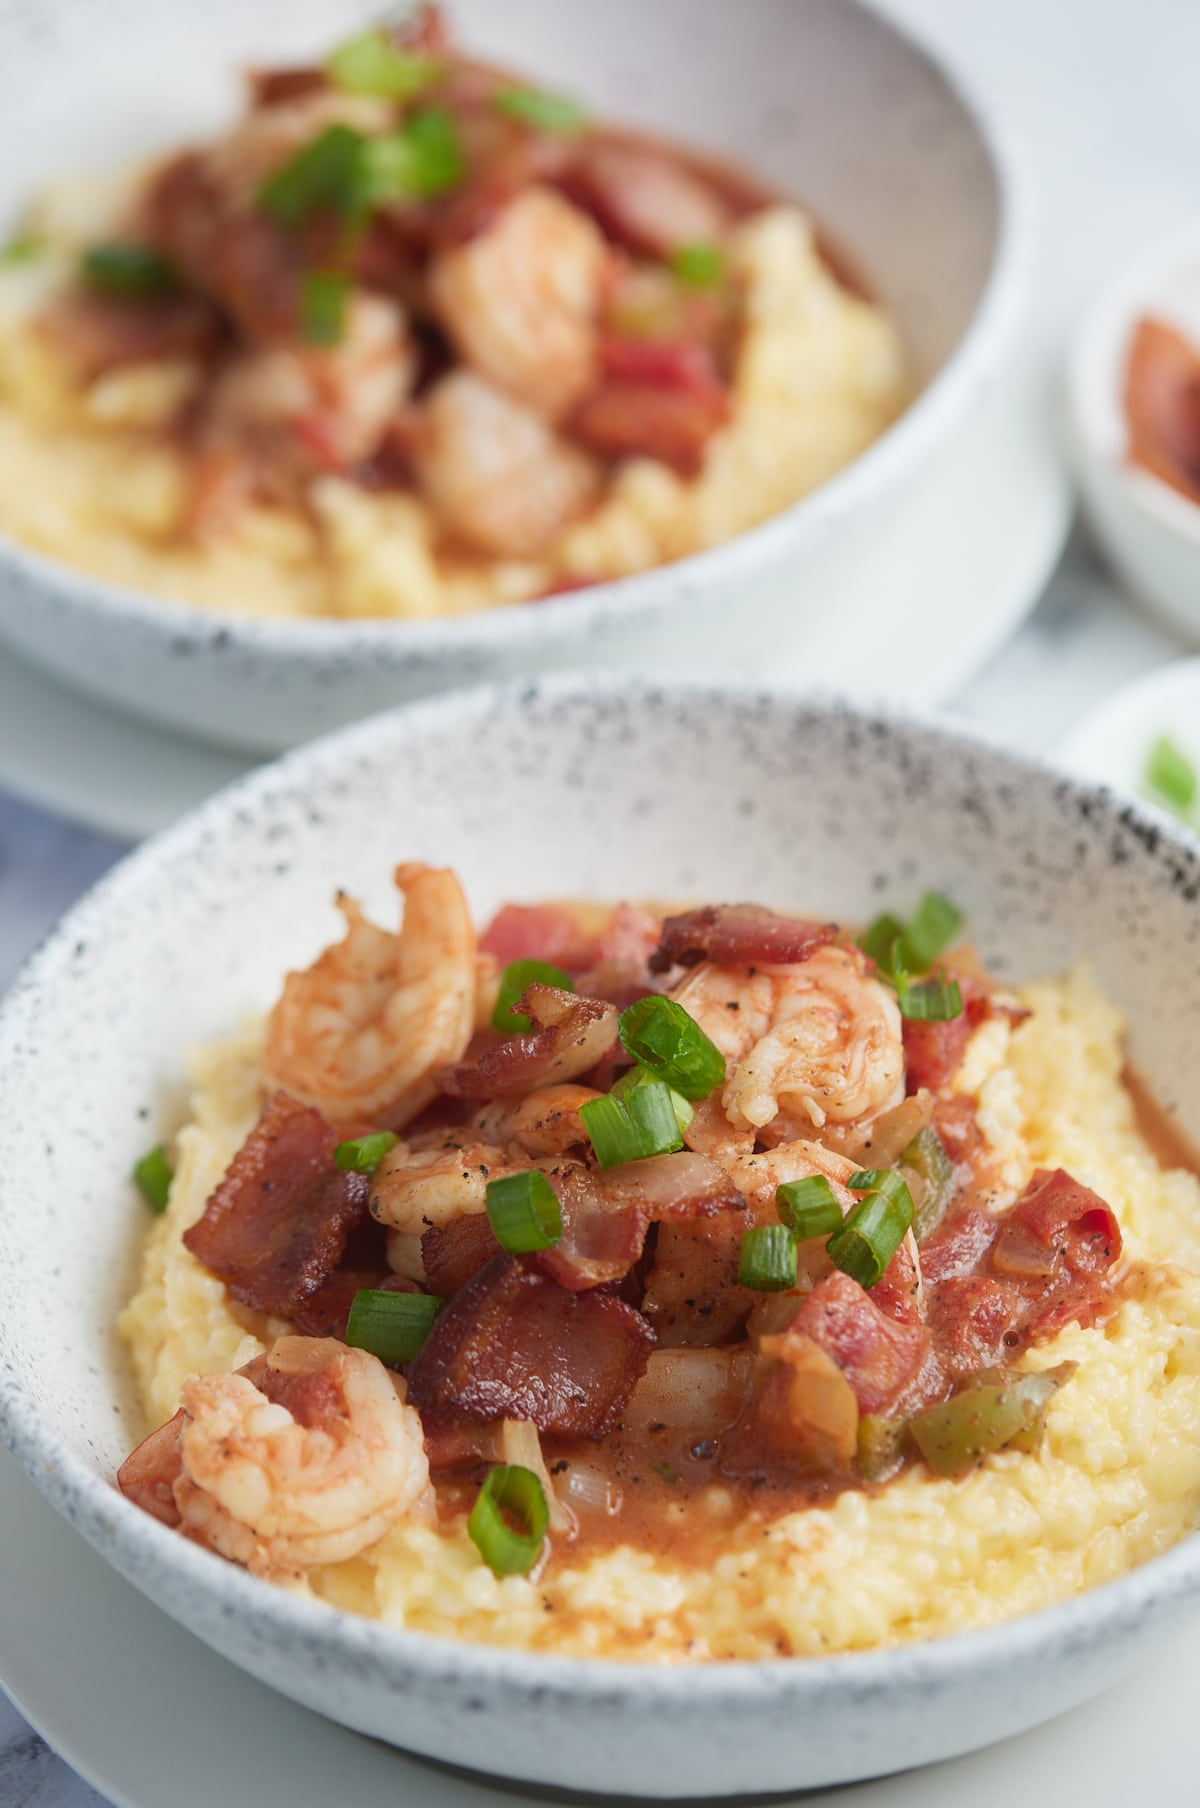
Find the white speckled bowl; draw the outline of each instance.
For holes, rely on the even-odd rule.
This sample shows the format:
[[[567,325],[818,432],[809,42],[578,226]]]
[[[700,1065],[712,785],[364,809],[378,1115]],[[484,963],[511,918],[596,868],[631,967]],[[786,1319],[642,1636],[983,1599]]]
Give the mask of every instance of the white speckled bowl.
[[[895,509],[950,438],[1007,348],[1026,262],[1014,172],[985,113],[918,44],[856,0],[611,0],[587,6],[552,0],[451,0],[465,42],[590,98],[598,111],[736,158],[810,202],[897,315],[915,358],[923,391],[900,421],[848,469],[794,508],[723,547],[657,571],[544,602],[455,619],[406,622],[253,619],[147,598],[0,541],[0,633],[26,656],[74,686],[139,715],[221,743],[272,751],[394,703],[475,679],[622,662],[669,667],[704,643],[709,670],[722,670],[721,650],[795,631],[797,613],[819,607],[886,510]],[[17,211],[32,185],[65,165],[111,161],[163,148],[228,116],[238,64],[325,47],[376,6],[374,0],[295,0],[285,9],[256,0],[106,0],[101,31],[92,0],[0,0],[0,222]],[[862,631],[878,639],[898,631],[883,597]]]
[[[1200,646],[1200,507],[1162,479],[1127,461],[1128,425],[1124,410],[1124,386],[1130,346],[1137,321],[1145,314],[1155,315],[1200,344],[1200,225],[1194,222],[1148,248],[1117,273],[1093,299],[1072,343],[1066,371],[1067,421],[1070,449],[1090,525],[1117,574],[1140,601],[1192,646]]]
[[[858,919],[934,884],[962,902],[984,956],[1006,976],[1055,971],[1087,954],[1131,1021],[1133,1054],[1162,1101],[1200,1125],[1200,855],[1127,805],[958,734],[756,692],[556,681],[447,696],[362,724],[250,777],[129,858],[53,933],[0,1008],[0,1432],[56,1507],[131,1581],[210,1644],[287,1694],[344,1723],[417,1751],[503,1775],[600,1791],[697,1796],[818,1785],[876,1774],[963,1752],[1048,1718],[1122,1677],[1176,1627],[1200,1590],[1200,1539],[1073,1603],[990,1630],[892,1651],[820,1660],[652,1669],[524,1655],[394,1632],[278,1592],[153,1522],[116,1493],[111,1479],[132,1435],[111,1319],[127,1291],[145,1216],[125,1178],[136,1155],[173,1123],[184,1046],[226,1031],[337,930],[330,895],[341,884],[383,909],[398,856],[454,863],[480,915],[510,896],[737,896]]]

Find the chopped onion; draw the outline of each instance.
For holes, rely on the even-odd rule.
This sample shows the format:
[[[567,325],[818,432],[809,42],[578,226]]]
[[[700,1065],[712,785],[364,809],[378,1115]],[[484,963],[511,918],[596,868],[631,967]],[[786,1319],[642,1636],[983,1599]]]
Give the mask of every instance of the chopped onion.
[[[530,1470],[541,1482],[549,1514],[549,1529],[567,1538],[575,1538],[578,1528],[574,1514],[558,1497],[544,1457],[537,1428],[533,1421],[505,1419],[501,1428],[499,1461],[507,1465],[516,1465]]]

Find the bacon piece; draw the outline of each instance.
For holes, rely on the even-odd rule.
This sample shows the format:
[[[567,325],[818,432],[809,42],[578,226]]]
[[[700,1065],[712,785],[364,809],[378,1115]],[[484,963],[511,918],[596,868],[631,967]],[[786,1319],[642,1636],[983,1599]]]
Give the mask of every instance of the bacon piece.
[[[339,1268],[325,1280],[307,1300],[297,1307],[292,1316],[293,1322],[302,1334],[314,1337],[332,1336],[344,1342],[351,1307],[356,1293],[362,1289],[397,1292],[418,1293],[422,1290],[414,1281],[402,1275],[370,1269]]]
[[[136,364],[178,358],[207,358],[218,348],[222,337],[221,321],[211,306],[198,296],[175,294],[144,298],[123,298],[81,291],[71,293],[41,314],[38,327],[68,360],[82,382],[89,383],[106,372]]]
[[[307,98],[316,93],[323,92],[328,86],[328,78],[324,70],[314,65],[275,68],[251,69],[246,72],[250,108],[266,108]]]
[[[1124,406],[1129,428],[1128,458],[1193,501],[1200,503],[1200,353],[1181,332],[1159,320],[1145,316],[1136,326],[1126,369]]]
[[[290,1317],[317,1292],[340,1260],[352,1227],[366,1221],[371,1185],[366,1175],[339,1172],[333,1155],[342,1136],[314,1110],[277,1091],[208,1202],[202,1217],[184,1233],[184,1245],[212,1272],[226,1282],[233,1298],[258,1310]]]
[[[918,1264],[914,1241],[909,1235],[902,1241],[880,1281],[868,1291],[868,1296],[884,1315],[900,1323],[916,1324],[921,1322],[921,1293],[922,1271]]]
[[[719,241],[729,224],[728,213],[719,195],[702,177],[665,151],[646,145],[595,136],[583,145],[562,183],[570,198],[590,212],[607,236],[630,249],[664,259],[681,246]]]
[[[502,966],[524,959],[537,959],[572,970],[592,957],[579,923],[571,911],[563,906],[506,904],[496,915],[480,935],[478,945],[481,952],[492,954]]]
[[[530,1420],[542,1431],[598,1439],[614,1429],[654,1344],[653,1332],[638,1312],[608,1293],[573,1293],[559,1286],[541,1267],[503,1254],[482,1268],[443,1310],[409,1372],[409,1399],[416,1406],[480,1421],[508,1418]]]
[[[577,1291],[622,1279],[641,1257],[650,1223],[714,1217],[720,1211],[745,1211],[745,1201],[722,1166],[705,1156],[686,1151],[628,1162],[601,1174],[575,1165],[554,1170],[549,1176],[563,1208],[563,1234],[557,1246],[538,1253],[539,1262],[565,1287]]]
[[[929,1315],[936,1328],[938,1354],[946,1370],[958,1381],[981,1368],[997,1366],[1010,1359],[1021,1340],[1019,1329],[1024,1313],[1024,1302],[1017,1285],[978,1273],[945,1279],[932,1292]]]
[[[926,1327],[900,1324],[884,1315],[860,1286],[839,1271],[822,1280],[807,1297],[793,1319],[788,1334],[801,1332],[822,1347],[844,1373],[864,1414],[885,1412],[919,1371],[932,1344]]]
[[[1077,1277],[1091,1277],[1105,1272],[1118,1260],[1122,1249],[1121,1231],[1114,1213],[1101,1197],[1060,1168],[1052,1171],[1036,1169],[1024,1194],[1004,1219],[991,1259],[994,1271],[1019,1277],[1056,1275],[1064,1268]]]
[[[495,1462],[500,1460],[500,1444],[501,1426],[497,1424],[484,1424],[429,1410],[421,1412],[426,1453],[431,1469],[444,1469],[481,1461]]]
[[[658,919],[639,907],[623,903],[617,906],[590,953],[588,966],[577,977],[576,989],[587,996],[607,1000],[622,1009],[637,999],[662,989],[650,971],[649,961],[659,941],[660,927]]]
[[[963,1000],[963,1009],[958,1016],[945,1022],[938,1022],[903,1019],[902,1029],[908,1089],[911,1093],[925,1087],[935,1092],[947,1085],[958,1069],[973,1030],[994,1013],[990,997],[979,980],[971,974],[956,974]]]
[[[943,1221],[929,1241],[921,1246],[922,1274],[927,1284],[936,1284],[945,1280],[973,1274],[991,1249],[999,1232],[999,1221],[987,1212],[970,1209]]]
[[[181,1409],[167,1422],[139,1443],[121,1465],[117,1474],[117,1483],[121,1492],[135,1504],[169,1527],[176,1528],[182,1521],[175,1502],[173,1484],[182,1471],[180,1440],[184,1416]]]
[[[617,1035],[618,1011],[611,1004],[545,985],[530,985],[516,1005],[534,1024],[533,1032],[511,1036],[484,1050],[473,1063],[458,1066],[441,1075],[441,1089],[454,1097],[487,1098],[509,1094],[523,1095],[536,1088],[573,1079],[596,1065],[607,1053]]]
[[[754,904],[706,906],[664,919],[661,940],[648,965],[656,973],[677,965],[691,967],[706,959],[720,965],[795,964],[807,960],[820,947],[832,942],[837,936],[837,924],[820,924],[782,916]]]
[[[422,1262],[429,1292],[443,1299],[451,1299],[485,1265],[502,1252],[494,1236],[486,1213],[476,1213],[430,1228],[421,1237]]]
[[[982,1147],[982,1137],[978,1126],[976,1101],[968,1095],[958,1093],[934,1101],[932,1123],[950,1159],[956,1166],[970,1163]]]
[[[642,1307],[662,1345],[669,1347],[719,1344],[738,1334],[760,1296],[736,1282],[742,1237],[756,1223],[752,1212],[746,1208],[731,1211],[708,1223],[668,1222],[660,1225],[654,1255],[654,1263],[647,1278]]]
[[[705,388],[661,387],[650,383],[606,382],[579,403],[568,424],[571,435],[596,455],[611,460],[643,456],[668,466],[684,478],[695,477],[702,468],[705,450],[713,434],[730,418],[731,406],[728,389],[715,374]]]

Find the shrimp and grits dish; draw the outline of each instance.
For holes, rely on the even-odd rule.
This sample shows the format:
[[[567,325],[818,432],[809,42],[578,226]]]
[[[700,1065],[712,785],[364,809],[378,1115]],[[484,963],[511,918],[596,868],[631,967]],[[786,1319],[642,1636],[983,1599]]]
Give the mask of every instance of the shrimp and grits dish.
[[[439,617],[529,600],[645,571],[725,541],[793,504],[867,448],[904,408],[914,385],[891,317],[867,296],[800,206],[740,172],[595,121],[577,102],[456,49],[436,6],[426,6],[333,48],[324,63],[252,71],[244,113],[224,134],[108,180],[61,178],[33,201],[0,260],[0,531],[22,545],[138,591],[212,608],[283,617]]]
[[[993,980],[968,943],[960,912],[937,892],[863,927],[783,914],[758,905],[508,904],[478,933],[455,873],[412,862],[398,867],[399,927],[378,924],[342,894],[343,937],[287,978],[271,1013],[193,1055],[188,1121],[135,1170],[154,1217],[120,1326],[149,1432],[120,1467],[118,1487],[145,1512],[262,1579],[395,1627],[537,1651],[659,1663],[832,1654],[978,1627],[1063,1600],[1133,1568],[1184,1537],[1200,1520],[1200,1184],[1123,1061],[1123,1021],[1085,968],[1012,991]]]

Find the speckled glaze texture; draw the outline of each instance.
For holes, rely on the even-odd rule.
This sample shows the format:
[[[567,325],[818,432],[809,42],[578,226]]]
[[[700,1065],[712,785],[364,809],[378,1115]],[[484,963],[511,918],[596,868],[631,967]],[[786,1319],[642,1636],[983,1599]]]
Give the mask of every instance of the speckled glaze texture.
[[[1200,1588],[1198,1540],[1071,1604],[987,1631],[895,1651],[826,1659],[654,1670],[509,1653],[394,1632],[279,1593],[157,1525],[120,1498],[110,1480],[130,1438],[121,1368],[110,1329],[146,1219],[126,1179],[135,1156],[177,1120],[183,1049],[270,1000],[287,965],[308,959],[338,929],[330,895],[340,885],[385,910],[398,857],[453,863],[481,916],[509,897],[741,896],[852,919],[936,885],[962,903],[985,959],[1007,977],[1035,976],[1087,957],[1131,1019],[1133,1055],[1162,1099],[1193,1125],[1200,1122],[1200,864],[1193,846],[1121,802],[955,733],[757,692],[555,679],[440,698],[348,730],[252,776],[131,857],[74,911],[31,962],[0,1010],[0,1432],[56,1507],[130,1580],[210,1644],[298,1700],[387,1741],[504,1775],[598,1791],[698,1796],[831,1783],[931,1761],[1013,1733],[1118,1680],[1171,1631]]]
[[[471,48],[585,95],[600,113],[734,157],[809,203],[853,256],[900,322],[924,385],[920,398],[875,446],[804,502],[728,545],[657,571],[551,601],[440,621],[259,621],[145,598],[0,541],[0,633],[30,659],[91,695],[202,738],[270,752],[393,703],[476,680],[569,666],[675,661],[682,623],[706,630],[717,670],[721,633],[735,646],[754,630],[765,642],[852,562],[866,523],[897,507],[998,366],[1008,344],[1026,268],[1026,240],[1012,161],[977,102],[913,41],[855,0],[654,0],[608,0],[604,6],[563,6],[556,0],[454,0],[455,23]],[[0,0],[0,224],[18,213],[31,185],[60,169],[148,155],[227,118],[239,65],[318,51],[377,9],[371,0],[296,0],[285,9],[241,0],[105,0],[105,30],[97,34],[92,0]]]

